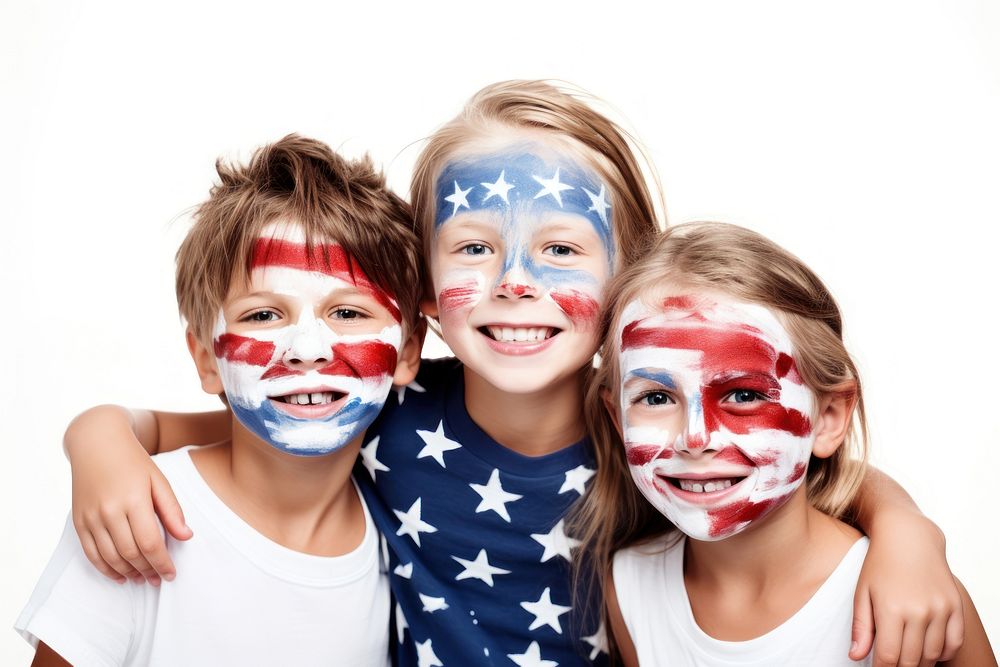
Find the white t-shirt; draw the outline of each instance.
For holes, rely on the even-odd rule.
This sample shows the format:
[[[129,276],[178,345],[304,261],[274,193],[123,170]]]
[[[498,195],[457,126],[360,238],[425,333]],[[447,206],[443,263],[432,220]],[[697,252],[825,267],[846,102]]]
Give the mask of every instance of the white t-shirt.
[[[849,660],[847,655],[850,647],[854,592],[862,564],[868,548],[868,538],[861,538],[851,547],[838,566],[807,603],[787,621],[764,635],[748,641],[721,641],[706,634],[696,623],[687,594],[683,576],[684,538],[671,545],[675,535],[620,551],[614,558],[613,577],[619,605],[642,667],[656,665],[715,667],[772,667],[776,665],[805,665],[816,667],[871,664],[870,657],[859,662]]]
[[[73,665],[316,665],[385,666],[388,662],[389,587],[379,559],[378,535],[365,505],[365,533],[361,544],[349,554],[325,558],[294,551],[267,539],[231,511],[212,491],[195,468],[186,448],[153,457],[175,491],[195,536],[188,541],[166,540],[178,573],[175,580],[156,587],[145,584],[118,584],[102,576],[87,560],[69,519],[55,552],[14,627],[34,646],[40,639]]]

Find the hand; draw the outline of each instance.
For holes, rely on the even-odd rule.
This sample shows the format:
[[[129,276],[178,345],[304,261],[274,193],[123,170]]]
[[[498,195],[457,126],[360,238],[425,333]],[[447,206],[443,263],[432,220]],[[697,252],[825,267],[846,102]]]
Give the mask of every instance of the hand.
[[[167,550],[158,515],[165,530],[178,540],[188,540],[193,534],[185,522],[182,511],[166,479],[135,437],[129,412],[115,406],[101,406],[81,414],[68,428],[65,438],[65,447],[71,461],[73,494],[73,521],[86,556],[102,574],[122,584],[127,579],[159,585],[161,579],[172,580],[176,571]]]
[[[930,665],[953,658],[963,642],[964,628],[962,597],[945,559],[944,536],[935,524],[916,512],[893,518],[891,532],[886,531],[881,538],[872,537],[855,594],[852,646],[848,656],[853,660],[860,660],[871,651],[874,639],[873,667]]]

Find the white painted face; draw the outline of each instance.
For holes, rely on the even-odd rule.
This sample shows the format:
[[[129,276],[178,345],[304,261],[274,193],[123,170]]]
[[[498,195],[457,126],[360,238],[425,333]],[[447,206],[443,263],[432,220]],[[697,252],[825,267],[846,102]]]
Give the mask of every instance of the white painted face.
[[[461,362],[496,387],[512,393],[534,393],[576,373],[590,361],[597,348],[597,324],[604,286],[613,269],[614,255],[610,195],[593,171],[568,152],[524,141],[492,152],[469,155],[448,163],[437,180],[436,218],[430,265],[443,337]]]
[[[735,534],[784,503],[803,482],[812,450],[815,399],[796,371],[790,336],[775,315],[767,308],[722,297],[691,294],[665,297],[654,307],[638,299],[628,305],[622,318],[619,333],[622,381],[620,406],[627,460],[634,481],[647,500],[691,538],[715,541]]]
[[[299,455],[323,455],[339,449],[361,435],[378,414],[391,387],[401,345],[400,313],[393,300],[365,277],[359,266],[336,244],[314,246],[309,254],[299,227],[287,223],[268,226],[258,241],[254,255],[249,287],[234,287],[220,311],[214,333],[214,349],[223,386],[233,412],[248,430],[281,451]]]

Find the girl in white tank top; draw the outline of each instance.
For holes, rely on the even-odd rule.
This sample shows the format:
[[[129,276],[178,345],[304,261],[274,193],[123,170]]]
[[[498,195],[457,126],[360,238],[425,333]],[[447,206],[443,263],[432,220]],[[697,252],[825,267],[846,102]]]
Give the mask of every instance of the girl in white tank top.
[[[716,223],[699,223],[671,228],[644,259],[622,273],[610,287],[610,325],[590,394],[589,420],[599,463],[597,477],[576,519],[605,591],[612,643],[626,665],[678,665],[739,666],[871,664],[871,655],[858,663],[849,659],[854,592],[868,540],[840,518],[861,483],[868,446],[860,377],[843,344],[840,312],[823,283],[800,260],[761,236],[743,228]],[[952,664],[996,665],[984,632],[966,593],[966,640]]]

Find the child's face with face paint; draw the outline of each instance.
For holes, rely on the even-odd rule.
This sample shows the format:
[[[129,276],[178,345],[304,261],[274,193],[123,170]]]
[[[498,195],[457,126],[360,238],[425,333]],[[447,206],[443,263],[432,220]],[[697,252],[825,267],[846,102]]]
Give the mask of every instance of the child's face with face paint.
[[[796,372],[790,336],[776,316],[767,308],[713,295],[683,293],[632,302],[626,309],[619,326],[621,386],[620,411],[626,454],[633,480],[647,499],[687,535],[700,540],[719,540],[740,531],[785,502],[803,482],[814,442],[815,398]]]
[[[400,314],[393,299],[368,280],[355,262],[337,244],[317,245],[308,253],[299,226],[281,223],[267,227],[256,245],[249,285],[234,285],[220,311],[213,335],[213,350],[220,380],[235,416],[251,432],[281,451],[304,456],[322,455],[338,450],[360,436],[379,412],[392,385],[401,346]]]
[[[527,393],[542,390],[557,380],[570,376],[589,363],[597,347],[596,331],[603,289],[614,267],[611,195],[594,171],[577,154],[538,142],[521,140],[486,151],[464,155],[447,163],[437,181],[435,225],[431,259],[431,272],[443,337],[459,359],[493,386],[510,393]]]

